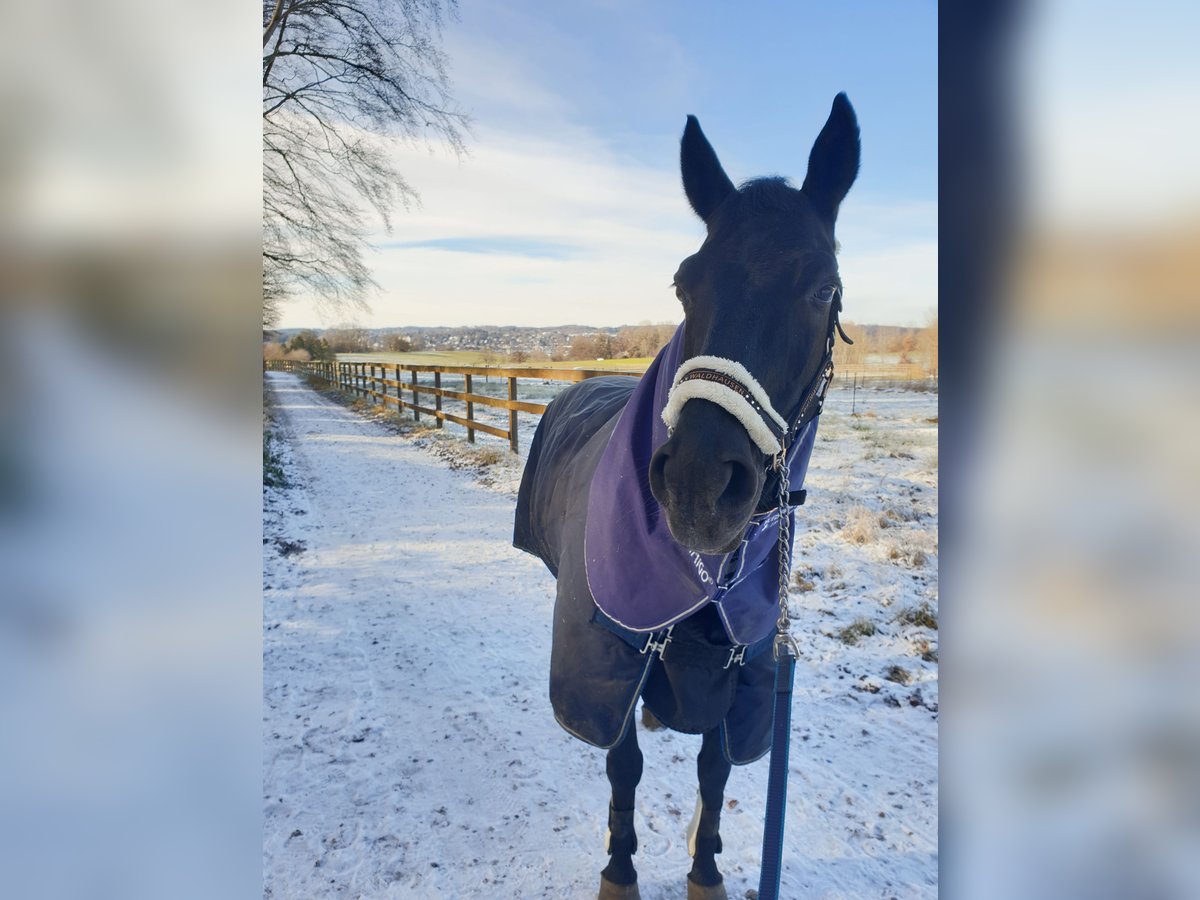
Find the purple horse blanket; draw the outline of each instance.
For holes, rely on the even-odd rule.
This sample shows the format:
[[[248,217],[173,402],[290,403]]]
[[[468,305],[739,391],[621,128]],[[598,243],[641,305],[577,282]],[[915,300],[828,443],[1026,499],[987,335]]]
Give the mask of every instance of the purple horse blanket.
[[[513,545],[540,558],[558,579],[549,693],[557,720],[570,734],[604,749],[620,742],[640,695],[657,717],[674,730],[698,734],[720,725],[726,757],[736,765],[750,762],[769,752],[774,664],[769,648],[778,614],[778,513],[773,502],[760,504],[736,550],[720,555],[692,553],[674,541],[648,483],[649,458],[668,437],[661,416],[681,354],[682,325],[640,380],[625,376],[593,378],[564,390],[548,407],[533,439],[518,495]],[[816,432],[815,419],[800,434],[788,453],[788,483],[793,491],[802,486]],[[662,656],[642,652],[646,641],[660,638],[671,627],[671,644]],[[711,659],[742,649],[742,664],[712,666]]]

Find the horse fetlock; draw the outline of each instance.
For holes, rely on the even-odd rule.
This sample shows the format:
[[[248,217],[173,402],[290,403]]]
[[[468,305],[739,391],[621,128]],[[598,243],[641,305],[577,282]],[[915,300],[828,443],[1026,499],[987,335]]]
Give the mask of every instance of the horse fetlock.
[[[616,810],[610,804],[608,826],[605,839],[605,849],[610,857],[609,864],[603,869],[599,900],[638,900],[637,875],[632,862],[632,856],[637,850],[638,844],[633,822],[634,810]]]
[[[608,824],[605,839],[605,851],[611,855],[616,854],[633,855],[637,850],[638,844],[633,821],[634,810],[619,810],[613,809],[610,804]]]
[[[689,889],[689,897],[693,895],[692,886],[715,889],[722,885],[723,878],[716,864],[715,855],[722,851],[720,835],[703,835],[697,838],[696,849],[691,870],[688,875]],[[724,895],[712,894],[700,894],[701,897],[715,897]]]
[[[719,830],[721,811],[720,805],[714,808],[705,808],[702,797],[698,791],[695,811],[687,832],[688,854],[694,858],[699,854],[711,856],[722,851]]]
[[[722,876],[717,867],[715,857],[723,850],[719,830],[721,810],[720,805],[710,808],[704,806],[702,795],[698,792],[696,809],[688,830],[687,840],[689,853],[693,858],[693,864],[688,876],[688,900],[724,900],[726,895]]]

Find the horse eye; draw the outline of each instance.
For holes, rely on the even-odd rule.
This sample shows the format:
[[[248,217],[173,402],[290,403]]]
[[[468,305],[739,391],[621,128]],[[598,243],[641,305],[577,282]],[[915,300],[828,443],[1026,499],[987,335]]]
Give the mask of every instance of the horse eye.
[[[816,300],[822,303],[831,303],[840,293],[840,287],[835,284],[827,284],[819,290],[815,296]]]

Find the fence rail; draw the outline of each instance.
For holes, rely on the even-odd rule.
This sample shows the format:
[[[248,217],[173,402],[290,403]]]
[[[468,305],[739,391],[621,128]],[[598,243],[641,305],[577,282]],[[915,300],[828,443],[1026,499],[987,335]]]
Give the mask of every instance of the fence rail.
[[[511,450],[519,453],[518,413],[542,415],[547,405],[518,397],[518,379],[530,379],[573,383],[600,376],[619,375],[640,376],[641,370],[472,366],[454,366],[361,360],[331,361],[267,360],[266,369],[299,373],[318,379],[347,393],[412,412],[415,422],[423,415],[433,418],[438,429],[447,421],[466,428],[468,441],[474,443],[476,431],[508,440]],[[932,378],[921,365],[840,364],[837,368],[837,380],[852,389],[856,401],[858,388],[871,381],[876,386],[889,381],[892,385],[928,381]],[[475,379],[479,377],[507,379],[507,397],[497,397],[475,391]],[[476,406],[507,411],[507,429],[478,419],[476,415]],[[462,376],[463,391],[442,386],[442,375]],[[445,411],[442,400],[449,400],[465,405],[465,415]],[[432,374],[433,384],[419,382],[418,376]]]
[[[266,369],[292,372],[313,377],[345,392],[411,411],[416,422],[423,414],[432,417],[439,429],[447,421],[466,428],[468,441],[474,443],[476,431],[508,440],[512,452],[519,452],[518,412],[540,415],[548,408],[545,404],[518,399],[518,379],[532,379],[573,383],[600,376],[625,375],[637,377],[642,372],[606,369],[457,366],[360,361],[322,361],[268,360]],[[479,377],[507,379],[507,398],[501,398],[475,392],[474,378]],[[476,405],[508,411],[508,428],[502,428],[476,419]],[[463,376],[464,390],[460,391],[442,387],[440,377],[445,374]],[[443,410],[443,398],[465,404],[465,417]],[[418,374],[433,374],[433,385],[418,382]],[[431,396],[434,406],[427,406],[421,395]]]

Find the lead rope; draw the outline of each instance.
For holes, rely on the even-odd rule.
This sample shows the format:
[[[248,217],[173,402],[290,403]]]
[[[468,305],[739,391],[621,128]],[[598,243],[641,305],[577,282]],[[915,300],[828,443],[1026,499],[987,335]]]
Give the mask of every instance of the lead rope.
[[[790,573],[790,541],[789,474],[786,460],[788,435],[785,435],[773,464],[777,477],[777,507],[779,512],[778,571],[778,591],[779,609],[774,646],[776,669],[772,735],[758,900],[778,900],[781,879],[790,743],[790,728],[795,667],[800,654],[799,645],[791,633],[788,605]],[[820,385],[813,393],[821,407],[833,373],[832,361],[834,338],[831,330],[827,346],[827,358]],[[798,434],[805,417],[810,397],[801,406],[795,429]],[[842,330],[835,311],[834,325],[846,343],[852,343]]]
[[[786,446],[783,446],[773,462],[778,474],[779,539],[778,548],[779,569],[778,576],[779,616],[774,647],[776,670],[773,723],[759,891],[759,900],[777,900],[780,887],[790,741],[791,700],[795,666],[799,653],[798,645],[790,632],[788,605],[790,566],[790,510],[788,504],[788,481],[786,467]]]

